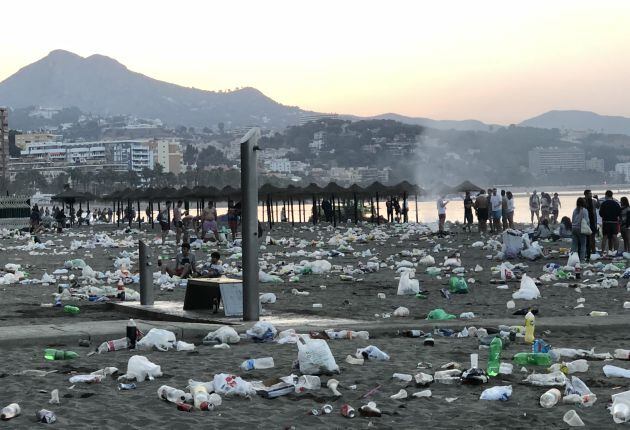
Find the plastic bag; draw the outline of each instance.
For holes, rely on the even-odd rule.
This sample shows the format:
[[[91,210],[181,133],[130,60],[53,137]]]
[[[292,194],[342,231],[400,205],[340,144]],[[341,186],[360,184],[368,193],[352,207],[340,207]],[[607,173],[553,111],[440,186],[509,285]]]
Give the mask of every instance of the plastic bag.
[[[240,338],[238,334],[235,329],[229,326],[223,326],[213,332],[209,332],[203,340],[204,343],[215,341],[222,343],[232,344],[240,342]]]
[[[511,295],[513,299],[531,300],[536,299],[540,297],[540,293],[533,279],[527,276],[528,275],[523,275],[521,282],[520,289]]]
[[[175,346],[176,340],[175,334],[167,330],[152,328],[141,340],[137,342],[136,347],[139,349],[144,349],[146,350],[151,349],[154,347],[160,351],[167,351]]]
[[[128,379],[135,379],[140,382],[141,382],[147,379],[152,380],[157,377],[162,376],[161,367],[151,362],[145,356],[134,355],[129,359],[128,364],[127,372],[125,376]]]
[[[176,346],[176,350],[179,351],[193,351],[195,350],[195,346],[194,344],[181,341],[177,341]]]
[[[401,275],[399,283],[397,295],[408,295],[417,294],[419,291],[419,281],[415,279],[409,279],[409,272],[405,272]]]
[[[261,270],[259,272],[259,281],[263,283],[282,283],[284,282],[279,276],[273,275],[268,274]]]
[[[426,255],[419,260],[419,264],[425,265],[427,266],[431,266],[435,265],[435,261],[434,257],[430,255]]]
[[[357,349],[355,356],[358,358],[362,357],[365,360],[380,360],[385,361],[390,359],[389,355],[381,350],[377,347],[373,345],[370,345],[364,348]]]
[[[521,256],[530,260],[535,260],[538,258],[542,257],[543,253],[542,252],[543,248],[540,246],[538,242],[534,242],[526,249],[521,250]]]
[[[507,281],[513,279],[514,275],[511,269],[511,265],[505,264],[507,263],[502,263],[500,267],[500,272],[501,278],[503,281]]]
[[[271,323],[263,321],[259,321],[250,329],[246,331],[247,336],[253,339],[254,341],[259,342],[273,341],[277,334],[277,330]]]
[[[223,373],[221,374],[214,375],[213,382],[214,391],[218,394],[227,396],[236,395],[247,397],[253,396],[256,392],[251,383],[244,380],[237,376]]]
[[[311,339],[306,336],[299,336],[297,344],[298,348],[298,355],[299,369],[303,374],[314,375],[325,373],[339,373],[339,368],[326,341],[322,339]]]
[[[511,397],[512,393],[512,386],[511,385],[507,386],[497,386],[484,390],[480,396],[480,400],[492,400],[507,401]]]
[[[311,262],[307,263],[306,267],[310,268],[313,274],[321,274],[329,272],[332,268],[332,264],[326,260],[318,260]]]
[[[452,276],[449,281],[449,292],[456,294],[466,294],[469,292],[468,287],[466,280],[460,277],[456,276]]]
[[[399,307],[393,312],[393,316],[398,317],[405,317],[409,316],[410,312],[408,308],[404,307]]]
[[[502,239],[503,243],[502,250],[506,258],[514,258],[518,257],[519,253],[523,248],[523,243],[522,234],[520,231],[509,229],[504,231],[502,235]]]
[[[580,261],[579,256],[577,252],[574,252],[570,254],[568,259],[567,266],[571,267],[575,267],[576,265],[580,264]]]
[[[260,298],[260,303],[267,304],[272,304],[276,302],[277,298],[275,294],[273,293],[265,293],[261,295],[260,294],[259,300]]]

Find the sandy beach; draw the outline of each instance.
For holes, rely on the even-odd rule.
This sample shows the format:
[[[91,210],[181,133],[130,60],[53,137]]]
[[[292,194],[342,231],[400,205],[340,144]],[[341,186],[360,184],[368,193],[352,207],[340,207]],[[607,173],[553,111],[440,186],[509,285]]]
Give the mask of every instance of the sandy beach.
[[[496,254],[496,250],[471,247],[481,239],[487,245],[489,238],[451,228],[452,235],[442,238],[402,225],[380,226],[376,235],[373,224],[337,227],[277,225],[266,235],[274,240],[260,250],[262,270],[273,275],[288,264],[314,260],[313,252],[341,251],[344,255],[324,256],[333,266],[329,273],[301,275],[298,282],[289,282],[290,274],[282,274],[283,283],[260,283],[260,293],[274,292],[278,301],[263,306],[272,316],[290,313],[308,316],[365,320],[370,327],[384,326],[367,340],[329,340],[329,345],[339,367],[341,399],[336,399],[324,385],[329,376],[322,376],[322,389],[302,394],[292,394],[275,399],[226,397],[216,411],[185,413],[157,397],[158,386],[165,384],[184,389],[189,379],[209,381],[215,373],[233,373],[253,382],[300,372],[291,366],[297,358],[297,345],[259,344],[246,339],[224,351],[200,344],[200,339],[184,339],[198,343],[196,352],[139,352],[162,367],[164,376],[153,381],[138,382],[136,390],[118,391],[116,379],[108,379],[99,384],[69,384],[68,377],[114,366],[125,372],[129,357],[137,353],[129,350],[86,356],[90,349],[71,344],[58,345],[55,340],[28,347],[6,347],[0,354],[6,365],[0,373],[4,389],[0,395],[2,406],[15,401],[22,406],[23,415],[6,423],[9,428],[36,427],[35,412],[43,407],[55,411],[60,428],[187,428],[210,421],[213,426],[227,428],[253,427],[258,428],[421,428],[567,428],[561,418],[568,409],[575,409],[589,428],[607,428],[615,426],[606,407],[612,394],[627,390],[627,379],[606,377],[601,369],[605,363],[628,368],[626,361],[589,361],[589,372],[577,374],[597,396],[597,402],[590,408],[560,404],[547,410],[540,407],[537,399],[548,389],[521,383],[526,376],[517,365],[512,375],[499,375],[483,386],[431,384],[432,398],[389,399],[403,387],[410,394],[425,389],[393,381],[392,373],[432,373],[447,362],[457,362],[468,369],[470,353],[479,353],[480,368],[486,365],[487,349],[479,349],[479,339],[435,336],[435,347],[423,346],[422,339],[399,337],[395,326],[431,328],[425,317],[432,309],[441,308],[454,315],[473,311],[473,320],[453,320],[452,327],[482,327],[484,320],[522,321],[524,317],[512,315],[516,309],[537,306],[539,319],[583,317],[584,324],[550,331],[541,326],[536,334],[555,347],[594,349],[601,353],[629,347],[626,331],[587,324],[590,311],[607,311],[611,318],[630,312],[622,306],[630,297],[622,278],[610,289],[588,288],[606,273],[593,267],[593,275],[583,277],[578,290],[573,279],[544,282],[539,286],[542,298],[530,301],[516,300],[515,310],[505,307],[520,281],[507,282],[508,289],[496,288],[504,283],[490,269],[502,262],[486,258]],[[68,230],[61,236],[51,232],[39,236],[45,249],[19,249],[30,242],[24,237],[3,237],[0,254],[0,268],[9,263],[20,264],[29,274],[27,279],[37,279],[62,267],[65,261],[80,257],[96,271],[113,271],[116,258],[133,253],[138,239],[154,241],[158,232],[99,227]],[[104,303],[72,302],[81,308],[81,314],[72,317],[51,306],[58,284],[13,284],[0,286],[4,305],[0,311],[0,325],[65,324],[80,321],[124,320],[127,316]],[[467,279],[474,278],[467,294],[452,294],[448,300],[439,291],[448,287],[447,269],[438,277],[427,275],[425,265],[417,264],[414,272],[427,299],[396,295],[398,285],[396,265],[405,259],[415,265],[423,254],[434,256],[436,267],[458,252]],[[518,258],[510,263],[523,263],[526,274],[538,279],[547,263],[566,264],[569,242],[542,242],[545,257],[534,261]],[[344,362],[346,356],[367,345],[376,345],[391,356],[389,361],[366,362],[362,367]],[[381,417],[345,419],[338,411],[345,402],[357,408],[372,399],[384,413]],[[483,389],[497,385],[513,385],[513,396],[506,402],[478,400]],[[87,242],[96,233],[104,233],[124,246],[69,249],[73,240]],[[45,345],[79,352],[80,357],[70,361],[49,362],[42,357]],[[276,365],[272,369],[244,372],[238,368],[243,359],[273,356]],[[383,266],[375,273],[353,273],[354,281],[340,280],[344,267],[355,269],[371,260]],[[234,262],[226,246],[209,245],[207,249],[194,251],[199,262],[208,260],[210,250],[219,250],[225,263]],[[514,353],[531,350],[529,345],[516,341],[505,348],[501,361],[510,362]],[[156,284],[156,300],[183,300],[184,287],[162,292]],[[42,378],[14,374],[26,369],[58,370]],[[313,416],[307,412],[329,402],[334,409],[331,415]],[[156,255],[175,255],[175,244],[167,242],[167,246],[154,245]],[[408,318],[385,317],[401,305],[410,309]],[[51,389],[60,389],[61,405],[48,405]],[[381,388],[367,400],[361,397],[379,384]],[[335,236],[346,239],[342,245],[328,243]],[[432,363],[431,369],[417,369],[418,362]],[[293,289],[310,292],[307,297],[291,294]],[[528,367],[528,371],[546,372],[545,368]],[[584,299],[584,307],[575,309],[579,298]],[[552,286],[559,281],[573,286]],[[80,269],[69,272],[80,276]]]

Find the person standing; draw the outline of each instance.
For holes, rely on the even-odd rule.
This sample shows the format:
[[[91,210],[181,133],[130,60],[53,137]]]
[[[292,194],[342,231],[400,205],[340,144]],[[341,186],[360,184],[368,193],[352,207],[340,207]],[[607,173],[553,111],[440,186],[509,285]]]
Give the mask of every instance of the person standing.
[[[477,215],[479,227],[478,228],[480,233],[487,231],[488,209],[489,202],[484,190],[481,190],[475,200],[474,205]]]
[[[170,229],[169,215],[171,202],[167,200],[166,206],[158,215],[157,220],[161,228],[161,232],[162,244],[164,244],[167,236]]]
[[[183,203],[182,200],[178,200],[173,210],[173,218],[172,222],[176,232],[176,245],[179,246],[181,238],[183,231],[183,225],[181,208]]]
[[[619,232],[619,224],[621,212],[621,207],[617,201],[613,199],[613,193],[610,189],[605,192],[605,200],[600,204],[599,213],[602,219],[602,242],[601,246],[602,254],[607,252],[616,251],[618,248],[618,241],[617,236]]]
[[[623,252],[630,252],[630,237],[629,233],[630,223],[630,203],[627,197],[623,196],[620,200],[621,211],[620,218],[620,228],[621,234],[623,241]]]
[[[596,245],[597,223],[597,219],[596,204],[592,194],[591,190],[588,189],[584,191],[584,198],[585,204],[584,206],[588,213],[589,217],[589,223],[591,230],[591,234],[588,238],[588,251],[586,257],[586,261],[590,261],[590,254],[596,253]]]
[[[541,192],[541,220],[546,220],[548,221],[550,217],[551,207],[551,200],[552,200],[549,194],[545,192]]]
[[[387,199],[385,205],[386,203],[387,222],[393,222],[393,209],[392,202],[391,198],[389,199]]]
[[[561,202],[558,194],[556,191],[553,196],[551,203],[552,222],[553,224],[557,224],[558,222],[559,210],[561,207]]]
[[[581,262],[585,261],[588,250],[587,239],[588,235],[582,233],[581,227],[583,219],[589,219],[589,214],[585,206],[585,199],[581,197],[576,200],[576,207],[573,211],[572,216],[572,239],[571,252],[578,252],[579,257]]]
[[[508,202],[506,194],[506,190],[501,190],[501,194],[502,208],[501,207],[502,213],[502,224],[503,230],[504,230],[508,229],[509,225],[508,218]]]
[[[514,213],[515,207],[514,202],[513,195],[511,191],[507,191],[506,195],[507,203],[507,214],[508,226],[510,229],[514,229]]]
[[[444,228],[446,217],[446,206],[449,202],[449,201],[444,200],[444,196],[441,196],[437,201],[437,207],[439,223],[439,234],[441,237],[444,233]]]
[[[502,201],[501,197],[497,193],[496,187],[492,191],[492,195],[490,200],[491,204],[492,216],[492,231],[495,233],[500,233],[502,229],[501,227],[502,209]]]
[[[536,216],[537,223],[541,222],[540,221],[540,199],[538,195],[536,190],[533,190],[533,192],[529,199],[529,204],[531,215],[531,223],[533,226],[534,222],[534,216]]]
[[[470,195],[470,191],[466,191],[463,203],[464,203],[464,231],[468,230],[470,232],[472,231],[473,217],[473,211],[472,213],[473,205],[473,201]]]

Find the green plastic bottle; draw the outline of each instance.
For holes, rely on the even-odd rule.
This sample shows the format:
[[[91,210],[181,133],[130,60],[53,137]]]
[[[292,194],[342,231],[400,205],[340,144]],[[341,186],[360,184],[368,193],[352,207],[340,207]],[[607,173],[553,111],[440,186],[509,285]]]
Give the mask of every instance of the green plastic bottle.
[[[72,314],[74,315],[79,313],[80,312],[80,308],[75,306],[67,305],[63,307],[65,313]]]
[[[454,315],[446,313],[443,309],[439,308],[438,308],[428,312],[430,313],[426,316],[428,320],[446,320],[455,319],[458,318]]]
[[[494,376],[498,375],[500,366],[500,357],[502,349],[503,344],[501,338],[497,336],[491,342],[489,347],[489,351],[487,369],[487,374],[490,376]]]
[[[80,356],[72,351],[68,351],[53,349],[46,349],[44,353],[44,358],[47,360],[65,360],[74,359]]]
[[[522,365],[527,365],[550,366],[553,361],[549,353],[526,353],[524,352],[515,354],[513,359],[517,364]]]
[[[468,287],[466,282],[463,278],[456,276],[452,276],[449,281],[449,289],[451,293],[459,294],[463,294],[468,293]]]

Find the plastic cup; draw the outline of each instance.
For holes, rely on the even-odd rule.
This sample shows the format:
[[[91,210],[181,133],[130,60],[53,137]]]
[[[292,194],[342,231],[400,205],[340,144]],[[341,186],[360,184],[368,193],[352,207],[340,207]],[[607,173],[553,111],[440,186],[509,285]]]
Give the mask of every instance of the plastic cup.
[[[563,421],[566,423],[571,427],[577,427],[584,426],[583,422],[575,410],[570,410],[564,414]]]

